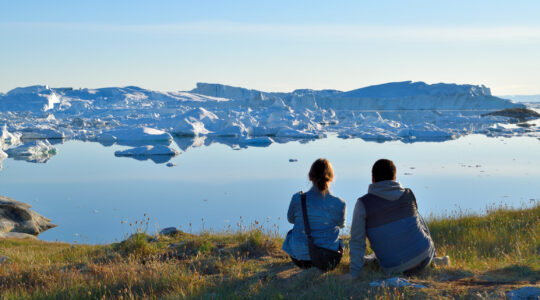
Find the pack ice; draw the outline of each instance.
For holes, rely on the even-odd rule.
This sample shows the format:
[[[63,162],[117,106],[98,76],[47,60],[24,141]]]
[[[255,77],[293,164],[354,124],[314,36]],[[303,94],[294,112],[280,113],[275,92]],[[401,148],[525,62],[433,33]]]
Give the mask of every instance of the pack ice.
[[[170,147],[173,141],[182,150],[216,142],[239,148],[254,146],[264,147],[273,143],[324,138],[329,132],[343,138],[357,138],[376,141],[401,140],[405,142],[426,141],[442,141],[473,133],[479,133],[494,136],[514,136],[518,135],[539,136],[538,122],[513,118],[508,114],[489,114],[496,111],[528,108],[523,104],[493,96],[488,87],[475,85],[435,84],[406,81],[371,86],[350,91],[300,89],[290,92],[266,92],[217,84],[198,83],[195,89],[185,92],[157,92],[133,86],[92,89],[50,88],[46,86],[21,87],[0,95],[0,124],[2,128],[0,162],[6,155],[35,162],[44,162],[55,153],[53,144],[68,139],[99,142],[106,146],[116,144],[134,148],[116,154],[139,158],[147,156],[173,157],[176,150]]]

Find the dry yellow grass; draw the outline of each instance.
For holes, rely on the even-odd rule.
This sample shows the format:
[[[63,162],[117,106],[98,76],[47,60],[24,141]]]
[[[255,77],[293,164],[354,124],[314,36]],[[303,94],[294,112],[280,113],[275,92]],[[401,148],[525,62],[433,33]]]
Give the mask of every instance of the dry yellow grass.
[[[76,245],[27,240],[0,240],[0,256],[8,256],[8,260],[0,264],[0,299],[181,299],[185,298],[220,299],[250,299],[255,298],[272,299],[293,298],[316,299],[403,299],[407,298],[423,299],[456,298],[476,299],[502,297],[507,291],[526,285],[537,285],[540,278],[540,205],[533,208],[520,210],[494,209],[485,216],[456,215],[430,221],[429,225],[439,253],[451,255],[453,266],[443,268],[429,268],[419,275],[408,278],[412,282],[428,285],[428,289],[382,289],[369,287],[369,281],[390,277],[375,266],[367,266],[357,280],[345,282],[339,278],[348,271],[349,258],[346,253],[341,265],[334,271],[324,274],[316,270],[299,271],[280,250],[282,238],[276,234],[267,232],[256,226],[235,232],[210,233],[206,232],[199,235],[181,234],[171,237],[161,237],[156,240],[140,232],[123,242],[109,245]]]

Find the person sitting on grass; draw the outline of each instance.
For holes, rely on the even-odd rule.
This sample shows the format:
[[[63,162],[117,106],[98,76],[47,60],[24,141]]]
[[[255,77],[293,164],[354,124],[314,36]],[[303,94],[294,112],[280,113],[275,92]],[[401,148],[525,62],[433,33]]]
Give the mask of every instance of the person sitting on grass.
[[[291,258],[294,263],[299,267],[303,269],[310,268],[318,265],[312,262],[308,245],[308,239],[304,224],[301,198],[305,196],[306,209],[313,242],[318,247],[342,253],[343,243],[339,238],[340,228],[345,227],[346,204],[343,200],[332,195],[329,190],[329,186],[334,177],[332,166],[328,160],[322,158],[317,160],[312,164],[309,174],[309,178],[313,185],[311,189],[302,196],[303,192],[300,192],[293,195],[288,209],[287,217],[289,222],[294,224],[293,229],[288,232],[282,248]],[[336,267],[341,257],[339,254],[339,259],[329,262],[329,266],[320,269],[326,271]]]
[[[370,246],[374,252],[380,266],[387,272],[402,272],[406,275],[411,275],[420,271],[430,264],[435,257],[435,248],[427,226],[417,209],[417,204],[414,194],[410,189],[402,187],[400,183],[396,181],[396,168],[393,162],[387,159],[379,159],[372,167],[372,183],[369,187],[367,194],[358,199],[354,209],[351,228],[350,249],[350,273],[344,277],[351,279],[358,276],[364,264],[364,256],[366,249],[366,236],[369,240]]]

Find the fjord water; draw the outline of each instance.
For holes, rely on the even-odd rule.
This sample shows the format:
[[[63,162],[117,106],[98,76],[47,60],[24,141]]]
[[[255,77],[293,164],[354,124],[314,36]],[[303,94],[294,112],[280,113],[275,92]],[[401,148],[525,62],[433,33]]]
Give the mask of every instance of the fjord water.
[[[127,148],[119,146],[105,147],[97,143],[70,141],[56,146],[59,153],[44,165],[9,159],[4,160],[0,176],[0,194],[31,204],[34,210],[51,219],[58,227],[41,234],[39,239],[86,243],[105,243],[123,239],[135,229],[128,224],[149,217],[148,233],[154,233],[160,228],[176,226],[185,231],[236,229],[239,224],[248,225],[255,221],[284,233],[291,227],[285,219],[291,195],[296,191],[310,189],[307,173],[312,162],[319,157],[326,157],[333,163],[336,177],[330,190],[348,203],[347,226],[350,226],[352,212],[357,198],[365,193],[370,182],[370,169],[374,161],[380,158],[390,158],[396,162],[399,182],[412,189],[417,197],[420,213],[427,217],[446,215],[456,212],[484,213],[487,207],[506,205],[515,207],[528,206],[540,201],[540,140],[531,137],[491,138],[481,135],[472,135],[444,142],[424,142],[406,143],[395,141],[380,143],[354,139],[341,139],[332,135],[327,138],[313,141],[294,141],[282,144],[273,144],[268,147],[232,148],[222,143],[190,148],[171,160],[175,167],[127,158],[114,157],[114,151]],[[295,163],[288,159],[299,159]]]

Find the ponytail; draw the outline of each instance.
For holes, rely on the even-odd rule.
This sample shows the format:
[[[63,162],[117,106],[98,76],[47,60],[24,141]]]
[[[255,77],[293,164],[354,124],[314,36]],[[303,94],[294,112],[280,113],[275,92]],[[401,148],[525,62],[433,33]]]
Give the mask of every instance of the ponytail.
[[[320,191],[324,193],[329,189],[330,182],[333,180],[334,175],[332,166],[328,160],[323,158],[318,158],[312,165],[309,174],[309,178],[313,183],[314,186]]]

